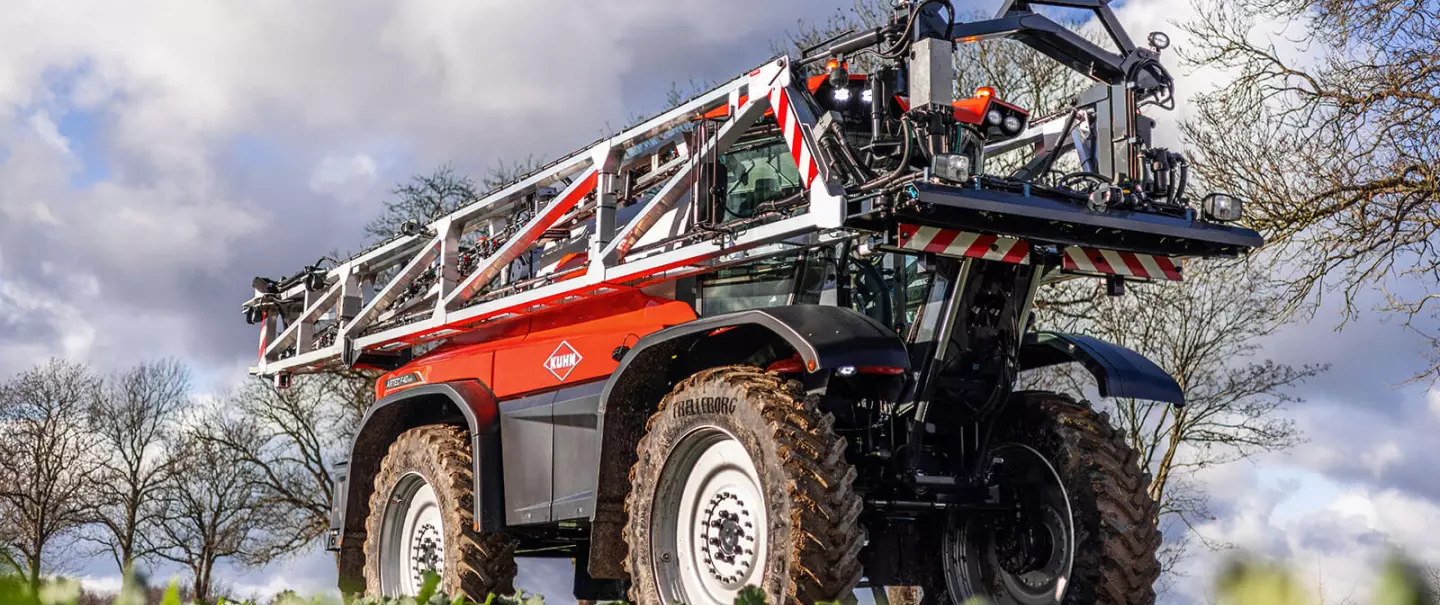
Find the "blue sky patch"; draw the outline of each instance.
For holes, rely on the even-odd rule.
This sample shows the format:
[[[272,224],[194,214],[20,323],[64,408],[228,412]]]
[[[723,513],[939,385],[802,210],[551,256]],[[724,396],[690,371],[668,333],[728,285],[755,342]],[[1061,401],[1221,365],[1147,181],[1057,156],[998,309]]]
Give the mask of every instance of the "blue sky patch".
[[[71,109],[55,117],[58,132],[67,139],[71,150],[81,163],[81,168],[79,172],[71,176],[69,182],[72,187],[84,188],[110,178],[112,174],[103,145],[98,141],[97,132],[102,128],[101,117],[98,112]]]

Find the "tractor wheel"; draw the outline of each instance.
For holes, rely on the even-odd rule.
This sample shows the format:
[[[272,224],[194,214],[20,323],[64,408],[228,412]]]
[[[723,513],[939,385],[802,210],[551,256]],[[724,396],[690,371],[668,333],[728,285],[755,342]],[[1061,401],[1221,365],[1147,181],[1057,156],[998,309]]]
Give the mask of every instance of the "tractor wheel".
[[[996,605],[1154,605],[1153,585],[1160,571],[1156,553],[1162,539],[1155,520],[1158,507],[1148,494],[1149,476],[1138,465],[1138,456],[1104,415],[1063,395],[1045,392],[1019,392],[1011,399],[996,426],[991,455],[992,482],[1012,486],[1023,509],[1020,515],[974,512],[965,515],[957,511],[930,520],[926,552],[940,554],[921,558],[935,562],[922,571],[922,604],[959,604],[972,595],[983,595]]]
[[[798,384],[749,366],[730,366],[701,371],[682,382],[662,400],[637,448],[638,461],[632,468],[624,535],[629,551],[627,563],[632,582],[630,600],[640,605],[660,605],[679,602],[689,605],[731,605],[746,585],[762,589],[768,603],[789,605],[841,599],[852,592],[862,573],[858,557],[865,533],[857,521],[863,504],[852,488],[855,472],[845,458],[846,442],[832,431],[833,417],[818,410],[815,398],[805,398]]]
[[[477,532],[474,526],[471,458],[466,429],[447,425],[428,425],[407,430],[391,444],[375,479],[366,526],[364,577],[368,594],[387,597],[414,596],[419,592],[426,571],[435,571],[441,578],[440,589],[452,596],[462,595],[482,604],[491,593],[501,596],[512,594],[515,573],[514,540],[502,534]]]

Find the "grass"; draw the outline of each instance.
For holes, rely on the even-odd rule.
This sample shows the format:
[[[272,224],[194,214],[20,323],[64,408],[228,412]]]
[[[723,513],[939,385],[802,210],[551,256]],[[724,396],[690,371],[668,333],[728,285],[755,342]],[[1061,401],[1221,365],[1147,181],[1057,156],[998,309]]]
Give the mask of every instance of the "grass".
[[[1289,570],[1277,564],[1247,559],[1234,559],[1218,576],[1212,603],[1216,605],[1324,605]],[[159,598],[142,582],[128,579],[120,591],[106,602],[84,592],[77,581],[65,579],[50,580],[35,592],[18,574],[0,575],[0,605],[156,605],[194,605],[182,601],[179,585],[172,582]],[[1380,568],[1374,592],[1368,601],[1354,605],[1437,605],[1436,587],[1430,586],[1415,564],[1395,554]],[[544,605],[543,597],[522,592],[514,597],[492,597],[483,604],[477,604],[460,597],[451,598],[437,590],[440,578],[429,572],[418,596],[399,598],[364,597],[350,600],[348,605]],[[267,605],[342,605],[341,600],[324,597],[304,597],[285,591],[269,601]],[[736,601],[737,605],[766,605],[763,595],[755,588],[747,588]],[[228,601],[222,598],[213,605],[262,605],[246,601]],[[986,605],[984,599],[970,599],[965,605]]]

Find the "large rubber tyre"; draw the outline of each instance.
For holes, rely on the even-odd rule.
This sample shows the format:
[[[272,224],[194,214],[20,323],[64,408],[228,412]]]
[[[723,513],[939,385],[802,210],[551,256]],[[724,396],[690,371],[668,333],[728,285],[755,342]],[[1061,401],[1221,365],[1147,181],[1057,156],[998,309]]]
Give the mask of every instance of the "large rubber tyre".
[[[426,567],[440,567],[441,590],[452,596],[462,594],[475,602],[484,603],[488,595],[507,596],[514,593],[513,580],[517,570],[514,558],[515,540],[503,534],[477,532],[474,527],[471,453],[465,428],[447,425],[426,425],[403,432],[390,446],[375,477],[366,526],[364,574],[367,594],[381,596],[412,596],[416,576]],[[433,551],[402,573],[394,558],[415,555],[417,544],[422,542]],[[432,526],[426,531],[406,532],[404,518],[416,518]]]
[[[1127,444],[1122,433],[1109,424],[1108,416],[1066,396],[1047,392],[1030,391],[1015,393],[1000,417],[992,443],[1020,444],[1040,453],[1058,475],[1069,501],[1073,534],[1073,562],[1065,585],[1062,605],[1153,605],[1156,598],[1153,586],[1161,571],[1155,554],[1162,540],[1156,523],[1157,505],[1148,494],[1149,475],[1140,468],[1138,454]],[[997,605],[1012,605],[1025,601],[995,597],[996,588],[970,585],[968,593],[952,599],[940,556],[926,556],[935,563],[923,569],[920,602],[935,605],[960,603],[973,594],[984,594]],[[925,546],[927,554],[944,549],[943,538],[959,521],[957,517],[931,519],[929,528],[921,534],[930,538]],[[980,553],[967,552],[963,557],[979,557]]]
[[[628,517],[623,534],[629,550],[627,563],[632,582],[630,600],[640,605],[666,605],[673,600],[695,605],[735,602],[728,591],[750,584],[763,590],[769,604],[805,604],[842,598],[852,592],[862,573],[858,557],[865,535],[857,520],[863,504],[851,487],[856,473],[845,457],[846,442],[832,431],[833,417],[818,410],[815,399],[803,396],[799,384],[749,366],[730,366],[701,371],[677,385],[647,422],[646,433],[637,446],[638,462],[630,469],[631,491],[625,504]],[[731,519],[741,522],[761,518],[764,535],[737,528],[726,536],[706,529]],[[682,492],[694,494],[693,507],[669,506]],[[755,545],[749,556],[741,547],[729,551],[730,544]],[[696,582],[712,582],[716,585],[694,588]],[[704,558],[730,559],[722,565]],[[708,466],[707,460],[720,460],[720,465]],[[676,586],[690,580],[690,589]],[[762,503],[745,494],[758,494]],[[692,571],[682,571],[684,560]]]

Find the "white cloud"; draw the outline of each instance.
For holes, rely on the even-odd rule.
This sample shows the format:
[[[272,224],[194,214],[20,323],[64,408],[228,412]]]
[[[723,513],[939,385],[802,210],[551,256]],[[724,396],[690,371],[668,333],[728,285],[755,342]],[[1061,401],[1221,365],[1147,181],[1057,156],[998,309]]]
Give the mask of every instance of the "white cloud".
[[[55,123],[45,111],[37,111],[28,118],[29,125],[42,140],[57,151],[67,155],[71,153],[68,140],[60,134]]]
[[[24,367],[48,356],[86,357],[96,337],[95,329],[75,306],[62,302],[51,293],[34,291],[17,281],[0,281],[0,335],[15,329],[19,331],[18,341],[23,344],[30,340],[30,346],[17,349],[0,346],[0,359],[11,364],[5,367]],[[41,336],[33,340],[24,338],[27,331]]]
[[[83,575],[75,578],[86,591],[95,593],[106,594],[117,594],[123,585],[123,578],[118,575],[99,576],[89,575]]]
[[[373,188],[378,179],[378,167],[376,161],[371,155],[364,153],[357,153],[348,155],[327,154],[316,166],[310,175],[309,187],[314,192],[335,197],[347,203],[355,202],[361,193]]]

